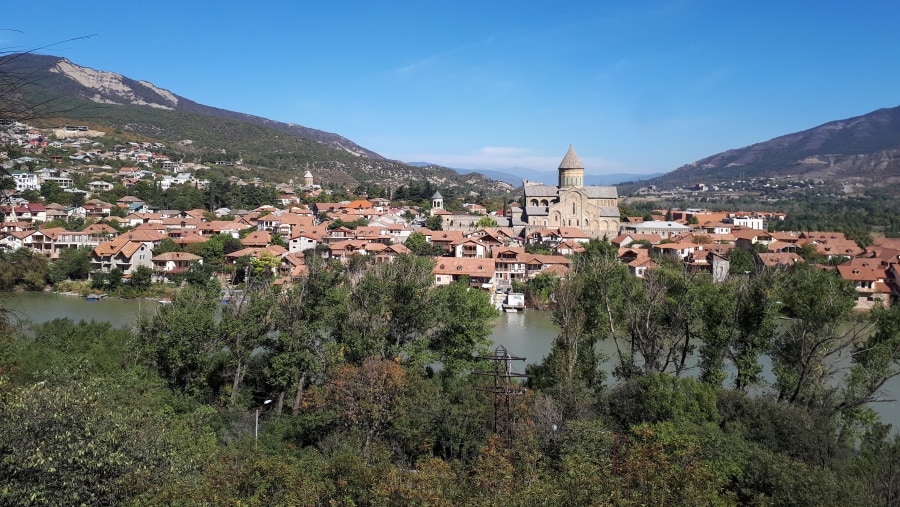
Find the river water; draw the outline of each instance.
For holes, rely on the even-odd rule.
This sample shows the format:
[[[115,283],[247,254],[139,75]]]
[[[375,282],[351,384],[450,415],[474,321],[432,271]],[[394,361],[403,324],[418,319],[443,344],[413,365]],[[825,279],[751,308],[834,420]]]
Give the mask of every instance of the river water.
[[[13,312],[14,318],[23,322],[43,323],[58,318],[69,318],[76,322],[82,320],[89,321],[108,322],[117,328],[134,324],[140,312],[154,311],[159,303],[154,300],[132,300],[109,298],[96,301],[89,301],[83,297],[45,292],[17,292],[10,294],[6,294],[5,307]]]
[[[24,322],[42,323],[57,318],[69,318],[75,321],[92,320],[110,322],[114,327],[131,326],[142,312],[154,311],[159,303],[152,300],[126,300],[109,298],[98,301],[89,301],[81,297],[44,292],[21,292],[9,294],[5,304],[6,308],[13,311],[15,316]],[[495,346],[504,346],[511,356],[524,357],[526,361],[513,363],[514,371],[524,374],[524,364],[539,363],[548,354],[557,331],[548,314],[540,311],[526,311],[515,313],[503,313],[496,319],[491,338]],[[900,431],[900,401],[886,401],[872,404],[873,408],[880,414],[883,422],[892,424],[895,432]],[[884,398],[895,400],[900,396],[900,377],[894,377],[884,387]],[[614,363],[615,350],[613,343],[605,342],[600,345],[602,351],[612,358],[602,366],[609,373]]]

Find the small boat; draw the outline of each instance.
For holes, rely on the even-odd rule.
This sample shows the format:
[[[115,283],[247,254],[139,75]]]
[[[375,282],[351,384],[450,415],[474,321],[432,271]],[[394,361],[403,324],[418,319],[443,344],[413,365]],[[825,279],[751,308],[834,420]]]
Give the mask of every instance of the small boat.
[[[101,299],[107,298],[107,294],[88,294],[85,298],[89,301],[97,301]]]

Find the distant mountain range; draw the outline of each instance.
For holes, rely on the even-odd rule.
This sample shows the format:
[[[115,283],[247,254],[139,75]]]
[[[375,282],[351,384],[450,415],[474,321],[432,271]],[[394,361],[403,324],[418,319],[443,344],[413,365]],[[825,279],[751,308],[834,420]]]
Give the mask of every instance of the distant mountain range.
[[[785,135],[763,142],[713,155],[683,166],[654,180],[661,184],[694,183],[714,183],[745,178],[773,177],[807,179],[829,183],[852,182],[866,186],[899,183],[900,179],[900,106],[892,108],[886,108],[848,119],[833,121],[801,132]]]
[[[468,174],[473,172],[484,175],[492,179],[505,182],[515,186],[521,186],[523,179],[553,185],[557,184],[558,174],[557,170],[543,171],[519,167],[492,170],[478,169],[450,168],[461,174]],[[615,185],[620,183],[651,179],[666,174],[661,173],[637,174],[633,173],[616,173],[603,175],[585,175],[585,185]],[[425,167],[436,165],[427,162],[408,162],[412,166]]]

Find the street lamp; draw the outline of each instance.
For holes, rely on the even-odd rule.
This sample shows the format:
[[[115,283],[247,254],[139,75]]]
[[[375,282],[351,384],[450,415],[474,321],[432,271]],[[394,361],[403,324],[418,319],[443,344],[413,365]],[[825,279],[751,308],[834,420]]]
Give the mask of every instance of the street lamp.
[[[255,443],[258,442],[259,417],[260,412],[260,408],[258,407],[256,408],[255,419],[255,433],[254,431],[255,439]],[[268,399],[263,402],[263,405],[266,405],[272,402],[272,400]]]

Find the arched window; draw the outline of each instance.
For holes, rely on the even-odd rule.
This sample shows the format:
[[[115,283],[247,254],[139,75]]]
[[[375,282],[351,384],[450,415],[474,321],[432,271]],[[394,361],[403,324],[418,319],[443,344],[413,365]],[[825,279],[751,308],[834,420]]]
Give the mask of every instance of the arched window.
[[[544,199],[542,200],[541,201],[541,206],[549,206],[549,204],[548,200]]]
[[[538,206],[539,204],[537,199],[532,199],[531,201],[531,205],[534,206]]]

